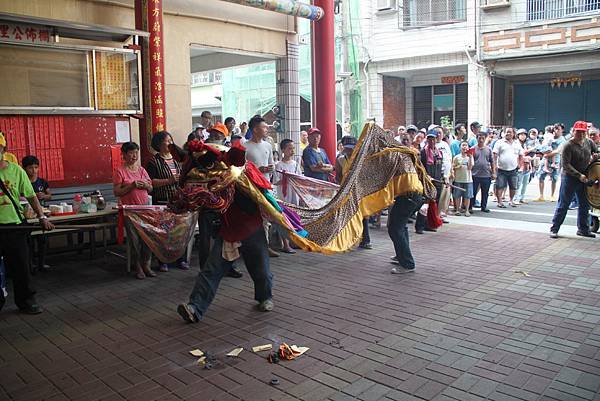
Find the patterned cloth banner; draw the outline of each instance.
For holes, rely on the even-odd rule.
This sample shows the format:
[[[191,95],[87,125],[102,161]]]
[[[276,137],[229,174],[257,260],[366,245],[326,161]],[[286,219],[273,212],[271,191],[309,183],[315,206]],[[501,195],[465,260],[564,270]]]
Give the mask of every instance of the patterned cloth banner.
[[[175,261],[184,254],[193,235],[198,219],[198,212],[189,212],[177,214],[170,211],[163,206],[130,206],[126,205],[120,207],[120,212],[133,226],[137,235],[132,238],[128,238],[134,247],[137,247],[140,240],[145,242],[157,258],[163,262],[168,263]]]
[[[286,191],[294,191],[297,195],[301,203],[300,206],[306,207],[310,209],[320,209],[332,200],[339,189],[339,185],[329,182],[282,171],[280,173],[284,176],[282,185],[287,185]]]

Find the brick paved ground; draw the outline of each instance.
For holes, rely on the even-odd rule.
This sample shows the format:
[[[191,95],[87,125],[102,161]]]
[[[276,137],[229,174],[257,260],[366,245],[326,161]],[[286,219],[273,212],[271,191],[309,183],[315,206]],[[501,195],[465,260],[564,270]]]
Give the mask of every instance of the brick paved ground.
[[[328,257],[312,253],[274,259],[276,310],[268,314],[256,311],[249,279],[226,279],[204,322],[186,326],[174,312],[176,302],[186,299],[194,279],[194,272],[173,271],[141,282],[121,275],[122,262],[114,258],[77,262],[76,256],[54,260],[55,272],[37,277],[39,296],[47,311],[38,317],[17,315],[11,300],[0,315],[0,399],[31,400],[252,400],[483,400],[600,400],[600,248],[597,241],[580,239],[549,240],[544,234],[452,225],[440,232],[412,238],[419,269],[415,274],[390,276],[391,244],[382,230],[372,232],[375,249]],[[228,359],[223,355],[234,347],[283,342],[311,347],[311,351],[294,361],[270,365],[263,356],[244,351],[239,358]],[[218,363],[213,370],[201,369],[187,352],[195,347],[218,354]],[[274,376],[280,379],[278,387],[267,384]],[[527,271],[529,277],[514,271]]]

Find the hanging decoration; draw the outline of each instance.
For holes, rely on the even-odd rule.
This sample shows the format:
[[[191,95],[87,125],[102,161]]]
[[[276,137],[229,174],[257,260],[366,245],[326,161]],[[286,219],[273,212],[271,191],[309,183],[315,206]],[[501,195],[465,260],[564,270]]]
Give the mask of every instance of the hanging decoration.
[[[569,84],[573,88],[576,84],[579,88],[580,87],[582,82],[582,78],[579,76],[569,76],[565,77],[557,77],[550,80],[550,84],[552,88],[556,87],[560,88],[562,86],[566,88]]]

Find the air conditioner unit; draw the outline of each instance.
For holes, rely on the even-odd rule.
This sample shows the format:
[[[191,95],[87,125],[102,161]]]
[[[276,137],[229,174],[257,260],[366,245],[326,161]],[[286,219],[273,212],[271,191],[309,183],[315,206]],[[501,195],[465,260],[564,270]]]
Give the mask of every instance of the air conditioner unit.
[[[377,9],[378,11],[382,11],[395,10],[396,8],[396,0],[377,0]]]
[[[483,10],[487,10],[499,8],[507,7],[511,5],[511,0],[482,0],[482,4],[481,7]]]

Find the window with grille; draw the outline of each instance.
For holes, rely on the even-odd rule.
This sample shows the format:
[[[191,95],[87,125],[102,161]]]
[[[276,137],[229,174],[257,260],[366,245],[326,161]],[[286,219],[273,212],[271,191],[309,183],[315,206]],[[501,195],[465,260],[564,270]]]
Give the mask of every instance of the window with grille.
[[[600,10],[600,0],[527,0],[527,21],[555,19],[597,12]]]
[[[403,21],[405,27],[418,27],[448,23],[466,20],[466,0],[403,0]]]

